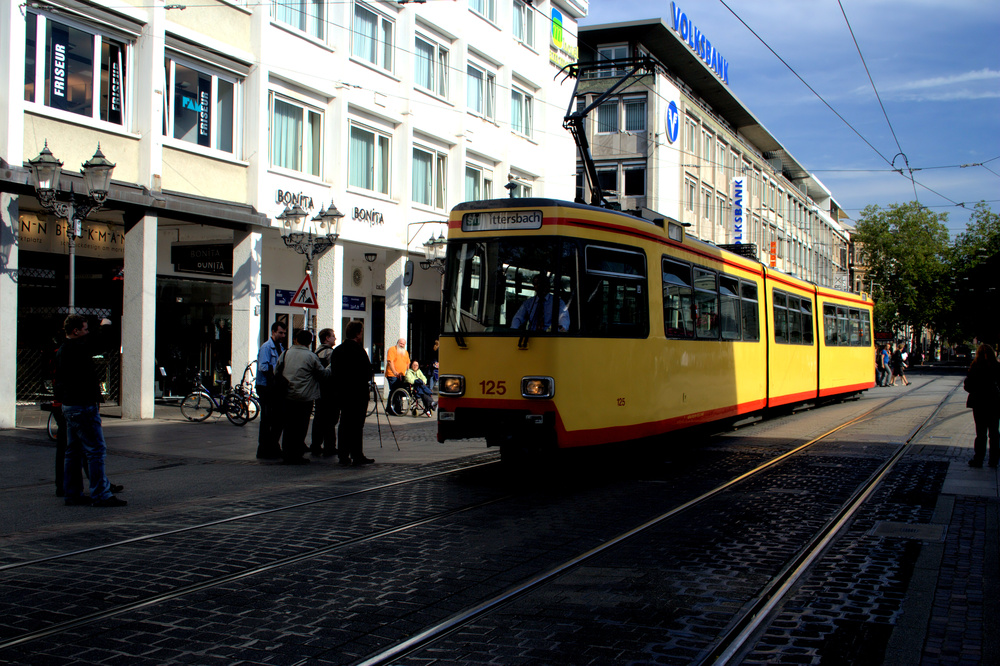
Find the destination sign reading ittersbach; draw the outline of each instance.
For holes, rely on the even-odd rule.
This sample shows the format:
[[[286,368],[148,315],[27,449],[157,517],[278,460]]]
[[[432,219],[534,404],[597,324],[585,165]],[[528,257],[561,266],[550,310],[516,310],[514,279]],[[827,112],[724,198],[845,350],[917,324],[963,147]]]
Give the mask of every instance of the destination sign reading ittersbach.
[[[542,225],[543,213],[539,210],[532,211],[498,211],[467,213],[462,216],[462,232],[472,232],[510,230],[521,230],[540,229]]]

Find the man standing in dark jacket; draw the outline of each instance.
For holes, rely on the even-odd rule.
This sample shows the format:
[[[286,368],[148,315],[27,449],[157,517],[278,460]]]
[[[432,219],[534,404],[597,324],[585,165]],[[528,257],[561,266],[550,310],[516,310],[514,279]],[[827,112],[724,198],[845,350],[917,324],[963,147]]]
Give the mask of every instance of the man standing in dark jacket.
[[[372,376],[372,369],[370,359],[363,346],[364,333],[362,321],[350,321],[345,332],[345,341],[331,353],[331,365],[337,378],[339,399],[341,411],[339,431],[339,464],[344,465],[353,465],[358,466],[373,463],[373,459],[365,457],[363,453],[363,429],[369,402],[369,388]]]
[[[64,330],[67,339],[57,352],[57,364],[54,388],[56,400],[61,403],[67,429],[67,447],[65,461],[65,505],[89,505],[99,507],[124,507],[128,502],[115,497],[105,471],[106,447],[99,410],[102,397],[100,385],[93,359],[94,355],[102,352],[97,336],[89,336],[88,324],[85,318],[72,313],[64,320]],[[79,469],[85,458],[90,478],[90,498],[82,496],[82,479],[72,471]],[[100,325],[105,326],[112,324],[105,318]]]

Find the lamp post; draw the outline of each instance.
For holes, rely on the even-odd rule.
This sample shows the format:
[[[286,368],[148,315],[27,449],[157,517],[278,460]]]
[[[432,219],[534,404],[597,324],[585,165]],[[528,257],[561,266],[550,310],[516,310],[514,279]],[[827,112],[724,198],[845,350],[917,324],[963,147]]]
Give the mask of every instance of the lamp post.
[[[71,185],[67,200],[59,200],[59,183],[63,165],[48,148],[46,141],[43,149],[37,157],[29,161],[32,180],[36,195],[42,208],[60,218],[66,218],[69,261],[69,314],[75,314],[75,240],[82,234],[82,223],[90,213],[100,209],[106,201],[112,173],[116,165],[107,160],[101,151],[99,144],[93,157],[82,165],[82,174],[89,193],[85,196],[75,193]]]
[[[442,233],[436,238],[432,237],[423,244],[425,256],[425,260],[420,262],[421,269],[428,270],[432,267],[436,269],[443,275],[445,271],[445,260],[447,242]]]
[[[335,245],[340,233],[340,224],[344,216],[331,201],[330,207],[321,210],[315,217],[309,218],[308,213],[298,205],[288,206],[276,219],[281,222],[281,233],[284,244],[306,257],[306,274],[311,275],[314,258],[318,257]],[[305,328],[309,329],[308,307],[305,314]]]

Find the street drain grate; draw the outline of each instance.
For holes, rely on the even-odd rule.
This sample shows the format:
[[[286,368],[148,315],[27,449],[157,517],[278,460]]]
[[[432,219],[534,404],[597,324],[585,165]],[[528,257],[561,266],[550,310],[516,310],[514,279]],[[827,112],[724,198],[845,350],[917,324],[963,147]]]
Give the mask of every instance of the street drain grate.
[[[936,541],[940,542],[944,540],[946,525],[916,524],[887,521],[879,521],[868,534],[872,536],[908,539],[927,541]]]

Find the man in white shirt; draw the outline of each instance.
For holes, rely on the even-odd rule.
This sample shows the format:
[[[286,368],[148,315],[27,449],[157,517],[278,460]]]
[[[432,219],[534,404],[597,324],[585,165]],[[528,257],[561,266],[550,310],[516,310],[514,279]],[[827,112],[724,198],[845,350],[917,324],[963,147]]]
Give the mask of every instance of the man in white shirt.
[[[524,301],[511,321],[511,328],[518,330],[541,331],[553,331],[553,314],[554,304],[558,299],[558,307],[557,324],[559,332],[565,332],[569,329],[570,321],[568,306],[560,299],[554,298],[550,291],[549,277],[544,273],[537,273],[532,280],[536,295]]]

